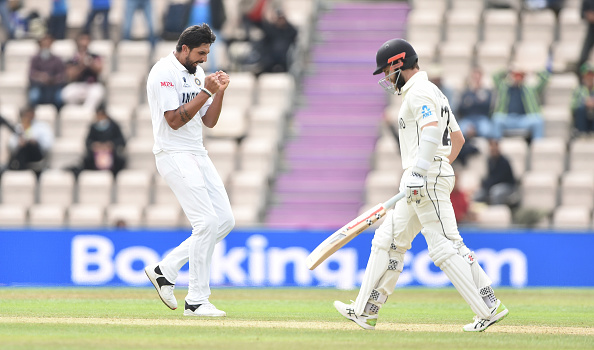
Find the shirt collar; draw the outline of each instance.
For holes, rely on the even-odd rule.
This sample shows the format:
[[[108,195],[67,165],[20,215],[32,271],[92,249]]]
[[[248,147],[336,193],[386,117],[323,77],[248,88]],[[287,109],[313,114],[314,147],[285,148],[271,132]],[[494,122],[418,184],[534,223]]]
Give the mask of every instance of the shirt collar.
[[[403,94],[407,92],[407,90],[411,88],[414,83],[421,80],[428,81],[428,77],[427,73],[423,71],[418,71],[420,72],[415,73],[405,84],[402,88],[402,90]]]
[[[167,57],[178,70],[183,71],[188,71],[179,61],[174,54],[174,52],[171,52]]]

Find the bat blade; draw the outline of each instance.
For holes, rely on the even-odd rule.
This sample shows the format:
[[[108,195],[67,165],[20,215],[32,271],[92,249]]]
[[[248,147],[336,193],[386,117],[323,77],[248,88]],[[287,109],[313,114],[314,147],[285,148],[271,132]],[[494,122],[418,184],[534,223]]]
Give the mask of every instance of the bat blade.
[[[325,240],[307,257],[306,262],[308,269],[313,270],[330,256],[380,219],[386,214],[386,210],[383,205],[380,203],[359,216],[332,234]]]

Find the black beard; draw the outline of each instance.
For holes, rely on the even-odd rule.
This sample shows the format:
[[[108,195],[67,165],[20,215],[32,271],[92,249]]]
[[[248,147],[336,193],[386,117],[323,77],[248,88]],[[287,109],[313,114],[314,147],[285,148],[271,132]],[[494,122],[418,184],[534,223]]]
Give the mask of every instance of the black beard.
[[[195,74],[197,69],[197,66],[195,66],[187,60],[186,61],[184,65],[184,66],[188,71],[191,74]]]
[[[396,84],[395,84],[398,90],[401,90],[402,88],[405,84],[406,83],[402,75],[402,73],[400,73],[397,80]]]

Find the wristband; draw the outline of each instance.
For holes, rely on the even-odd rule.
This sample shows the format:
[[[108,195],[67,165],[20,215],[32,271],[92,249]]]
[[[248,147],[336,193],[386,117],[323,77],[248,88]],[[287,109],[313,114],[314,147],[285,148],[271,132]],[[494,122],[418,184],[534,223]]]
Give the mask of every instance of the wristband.
[[[201,91],[203,91],[209,95],[209,97],[212,97],[213,95],[213,93],[212,93],[207,89],[203,87],[202,86]]]

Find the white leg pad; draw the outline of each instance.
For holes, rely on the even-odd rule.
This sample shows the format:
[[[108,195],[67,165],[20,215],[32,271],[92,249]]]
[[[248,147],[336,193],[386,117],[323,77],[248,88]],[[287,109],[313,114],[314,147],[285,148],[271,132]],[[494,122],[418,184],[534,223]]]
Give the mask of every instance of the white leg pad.
[[[377,283],[386,272],[390,259],[388,251],[372,246],[370,255],[359,292],[354,305],[354,311],[356,315],[361,315],[364,311],[369,298]]]
[[[463,242],[459,241],[459,242],[454,243],[454,247],[458,249],[458,252],[470,266],[474,282],[478,290],[482,290],[486,287],[491,286],[492,282],[479,263],[473,251],[471,251],[465,246]]]
[[[463,298],[469,305],[475,314],[484,319],[488,319],[490,315],[489,309],[479,294],[471,275],[470,267],[462,257],[456,254],[447,259],[441,263],[440,268],[444,272]]]
[[[368,314],[374,314],[378,312],[381,307],[386,301],[388,296],[392,294],[404,265],[404,255],[407,249],[399,248],[392,244],[388,253],[388,262],[382,275],[379,270],[374,276],[369,272],[369,277],[374,279],[367,281],[367,272],[370,268],[370,263],[368,263],[366,271],[359,294],[355,303],[355,313],[361,310]],[[374,250],[372,247],[372,256]],[[386,254],[382,254],[384,258]],[[383,250],[375,249],[379,251]],[[382,261],[382,266],[384,266]],[[371,255],[370,260],[371,263]]]
[[[392,244],[389,253],[389,257],[390,257],[388,265],[387,270],[383,276],[382,276],[377,284],[376,289],[379,293],[390,296],[393,292],[397,282],[400,274],[403,270],[404,262],[405,249],[399,248]]]

